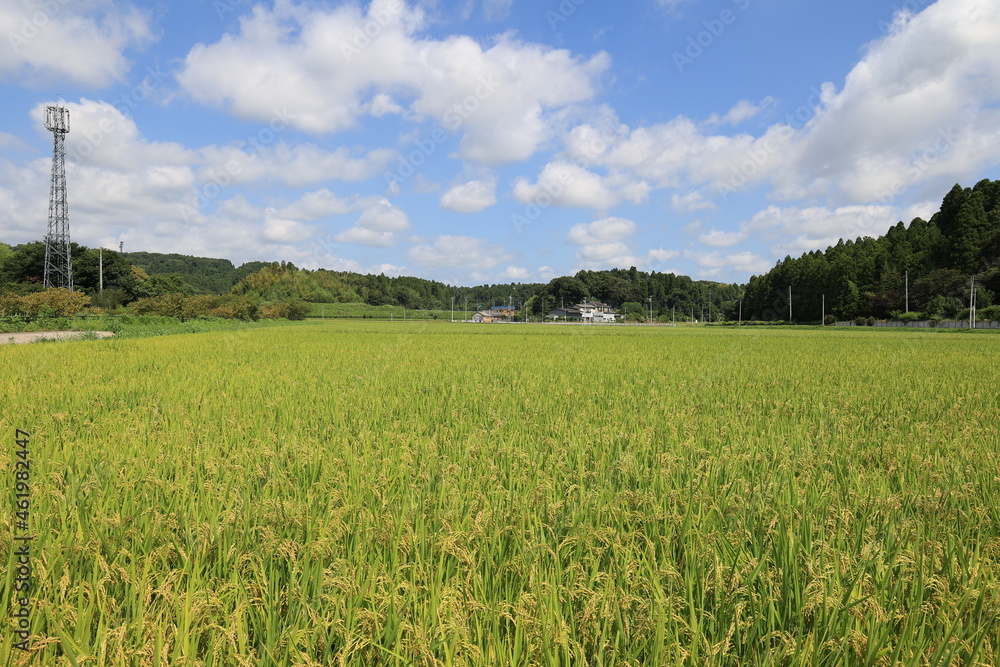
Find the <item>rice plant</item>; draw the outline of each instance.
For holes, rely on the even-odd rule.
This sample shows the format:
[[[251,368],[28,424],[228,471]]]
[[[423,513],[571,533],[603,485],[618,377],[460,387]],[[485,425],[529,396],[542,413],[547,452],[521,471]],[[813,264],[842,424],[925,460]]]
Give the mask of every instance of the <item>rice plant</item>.
[[[12,471],[15,428],[32,432],[33,601],[30,652],[18,651],[10,615],[0,636],[0,662],[13,665],[927,665],[1000,663],[1000,382],[1000,338],[911,332],[671,329],[343,322],[150,338],[0,348],[2,461]],[[0,540],[11,555],[14,511],[10,503]],[[12,554],[1,600],[12,610]]]

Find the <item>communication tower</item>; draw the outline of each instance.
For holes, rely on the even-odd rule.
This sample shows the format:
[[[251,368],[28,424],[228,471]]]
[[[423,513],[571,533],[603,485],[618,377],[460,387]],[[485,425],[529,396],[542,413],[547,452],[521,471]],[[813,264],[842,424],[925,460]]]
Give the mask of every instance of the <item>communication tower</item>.
[[[68,215],[64,138],[69,131],[69,110],[61,106],[48,106],[46,110],[45,127],[54,134],[54,145],[51,177],[47,235],[45,241],[44,286],[73,289],[71,250]]]

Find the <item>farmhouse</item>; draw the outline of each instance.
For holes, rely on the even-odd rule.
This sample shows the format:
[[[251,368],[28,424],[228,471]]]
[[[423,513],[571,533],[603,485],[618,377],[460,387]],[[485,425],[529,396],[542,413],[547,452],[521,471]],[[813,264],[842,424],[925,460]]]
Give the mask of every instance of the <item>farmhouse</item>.
[[[483,323],[490,323],[498,321],[504,321],[503,317],[495,314],[490,311],[482,311],[482,310],[475,313],[472,317],[472,322]]]
[[[546,315],[551,320],[580,321],[587,323],[615,322],[617,317],[612,307],[607,304],[599,302],[583,302],[567,308],[558,308],[551,311]]]

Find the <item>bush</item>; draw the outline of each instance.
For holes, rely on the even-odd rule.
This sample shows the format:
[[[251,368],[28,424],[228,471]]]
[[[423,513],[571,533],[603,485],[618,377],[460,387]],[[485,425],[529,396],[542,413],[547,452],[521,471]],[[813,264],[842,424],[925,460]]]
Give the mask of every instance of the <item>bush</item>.
[[[301,299],[294,298],[289,300],[277,302],[261,307],[259,312],[260,318],[273,319],[304,320],[312,310],[312,306],[307,302]]]
[[[867,318],[867,326],[871,327],[875,326],[877,321],[875,317],[871,316]]]
[[[901,313],[896,319],[903,322],[914,322],[923,320],[924,318],[922,313],[912,311],[907,313]]]
[[[855,320],[855,325],[860,327],[861,326],[867,326],[867,319],[864,317],[857,317]]]
[[[824,324],[827,326],[832,326],[836,324],[836,317],[831,314],[827,314],[824,319]]]
[[[1000,320],[1000,305],[994,305],[981,309],[977,309],[977,313],[980,320],[992,320],[996,321]]]
[[[62,288],[53,288],[19,297],[23,314],[32,317],[69,317],[74,315],[90,303],[90,297],[83,293]]]

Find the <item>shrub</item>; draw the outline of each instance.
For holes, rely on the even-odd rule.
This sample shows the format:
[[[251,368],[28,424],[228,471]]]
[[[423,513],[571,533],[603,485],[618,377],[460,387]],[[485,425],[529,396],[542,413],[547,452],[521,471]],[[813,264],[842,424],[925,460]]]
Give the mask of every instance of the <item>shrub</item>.
[[[82,292],[73,291],[63,288],[52,288],[39,292],[29,294],[20,298],[21,305],[23,314],[33,317],[68,317],[74,315],[90,303],[90,297]]]
[[[824,319],[824,324],[827,326],[832,326],[836,324],[836,317],[831,314],[827,314]]]
[[[1000,305],[994,305],[977,311],[979,319],[986,320],[1000,320]]]

